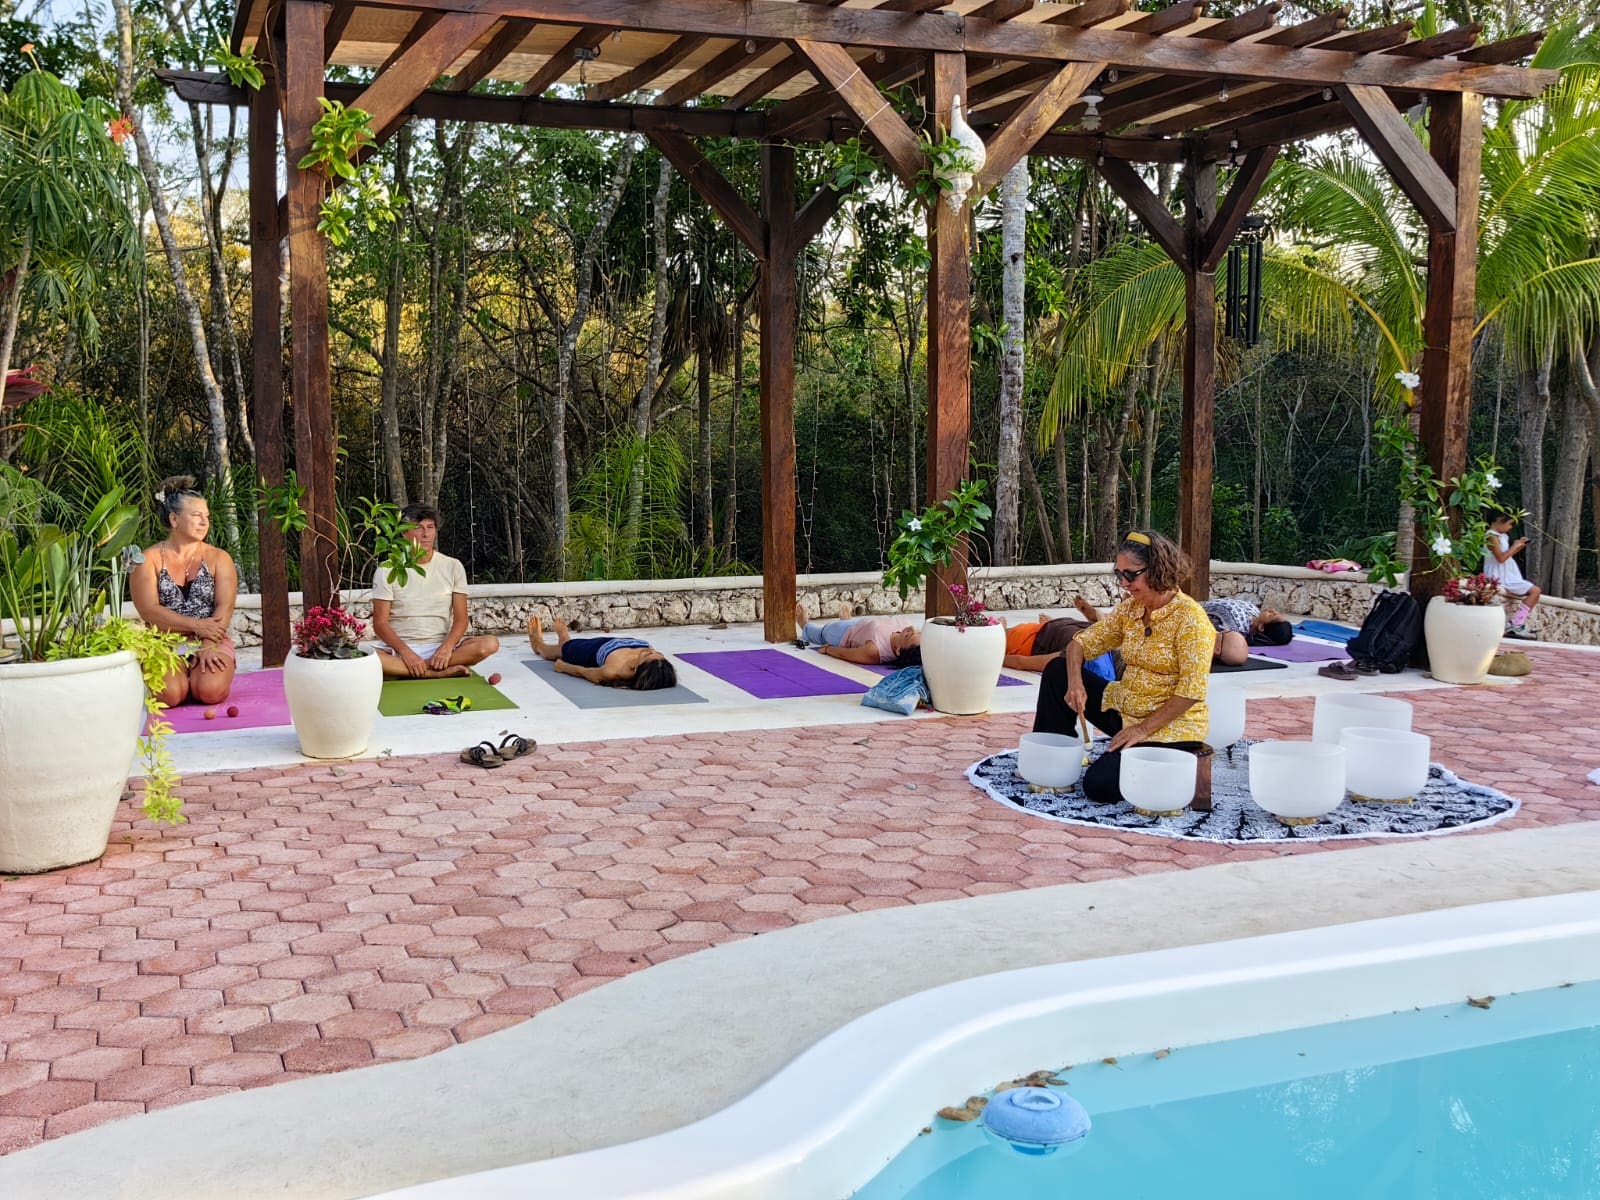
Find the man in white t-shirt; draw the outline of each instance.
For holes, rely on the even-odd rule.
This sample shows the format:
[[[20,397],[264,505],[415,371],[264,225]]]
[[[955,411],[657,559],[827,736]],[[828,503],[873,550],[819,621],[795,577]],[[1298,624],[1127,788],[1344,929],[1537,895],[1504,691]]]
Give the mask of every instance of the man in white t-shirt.
[[[438,512],[430,506],[414,503],[402,509],[402,517],[412,526],[404,535],[420,547],[419,568],[409,573],[403,585],[390,584],[385,567],[376,571],[372,591],[372,628],[381,640],[379,658],[386,678],[431,678],[469,675],[471,667],[499,650],[498,638],[489,635],[467,636],[468,606],[465,569],[459,560],[437,552]]]

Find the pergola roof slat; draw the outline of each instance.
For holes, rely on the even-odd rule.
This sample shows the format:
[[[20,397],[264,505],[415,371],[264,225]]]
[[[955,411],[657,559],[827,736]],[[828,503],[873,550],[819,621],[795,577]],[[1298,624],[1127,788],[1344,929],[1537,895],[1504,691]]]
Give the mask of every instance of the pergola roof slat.
[[[579,30],[559,49],[548,58],[543,66],[524,83],[520,94],[524,96],[538,96],[560,79],[578,59],[579,54],[595,49],[609,35],[607,30],[595,28],[585,28]]]
[[[518,47],[535,26],[531,21],[512,20],[504,23],[484,49],[479,52],[469,64],[454,76],[444,90],[452,92],[462,92],[469,91],[494,71],[496,67]]]

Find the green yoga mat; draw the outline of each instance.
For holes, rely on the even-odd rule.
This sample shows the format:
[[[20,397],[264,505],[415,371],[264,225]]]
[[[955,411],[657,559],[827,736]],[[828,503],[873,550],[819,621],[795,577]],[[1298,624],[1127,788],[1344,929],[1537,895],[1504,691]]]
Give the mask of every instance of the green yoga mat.
[[[517,705],[479,675],[474,673],[468,677],[416,680],[386,680],[383,684],[379,702],[379,712],[386,716],[420,715],[426,702],[458,695],[465,696],[471,703],[470,711],[516,709]]]

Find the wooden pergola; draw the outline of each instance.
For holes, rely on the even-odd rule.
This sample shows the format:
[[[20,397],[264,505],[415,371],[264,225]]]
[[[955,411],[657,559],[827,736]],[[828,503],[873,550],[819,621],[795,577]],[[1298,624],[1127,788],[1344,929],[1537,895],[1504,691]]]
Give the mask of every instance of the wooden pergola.
[[[1347,32],[1347,9],[1280,26],[1276,1],[1218,20],[1204,15],[1204,0],[1181,0],[1151,14],[1120,0],[616,0],[239,0],[231,43],[261,61],[266,85],[248,94],[215,74],[163,73],[184,100],[249,106],[255,425],[262,482],[284,478],[280,255],[287,245],[290,280],[290,377],[297,470],[311,519],[300,553],[306,603],[326,603],[338,595],[325,241],[317,229],[325,180],[298,168],[324,96],[367,110],[381,143],[412,117],[641,133],[661,151],[758,260],[765,636],[775,641],[793,637],[796,576],[794,386],[797,254],[838,209],[835,191],[796,197],[795,147],[863,135],[908,186],[924,167],[918,138],[883,92],[914,83],[938,131],[947,130],[958,97],[987,144],[987,162],[966,205],[936,204],[929,213],[927,488],[930,501],[945,496],[967,473],[969,433],[970,204],[1027,154],[1089,159],[1186,275],[1179,537],[1196,567],[1195,593],[1209,594],[1217,268],[1284,143],[1355,128],[1423,216],[1430,238],[1421,397],[1423,443],[1432,468],[1446,478],[1465,467],[1483,97],[1535,98],[1556,75],[1515,66],[1538,46],[1538,34],[1479,46],[1477,26],[1414,39],[1411,22]],[[261,552],[266,661],[281,661],[288,648],[287,584],[283,540],[264,527]],[[704,157],[696,138],[753,138],[762,145],[761,196],[747,199]],[[1136,168],[1148,162],[1182,167],[1183,216],[1171,215]],[[1427,148],[1401,113],[1422,101],[1430,112]],[[329,82],[329,65],[371,70],[367,84]],[[943,580],[929,580],[927,612],[947,611]],[[554,84],[582,85],[583,99],[545,98]],[[279,195],[279,162],[286,163],[287,196]],[[1218,173],[1237,166],[1223,196]]]

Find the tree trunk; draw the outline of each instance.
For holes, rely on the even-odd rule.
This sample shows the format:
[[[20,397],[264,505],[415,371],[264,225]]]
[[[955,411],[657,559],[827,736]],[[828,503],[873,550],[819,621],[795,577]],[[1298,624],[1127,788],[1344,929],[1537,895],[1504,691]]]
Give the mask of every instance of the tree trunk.
[[[1592,337],[1587,356],[1580,351],[1571,354],[1573,378],[1585,409],[1590,437],[1590,479],[1591,509],[1597,541],[1600,541],[1600,386],[1596,383],[1600,374],[1600,332]],[[1573,556],[1575,567],[1578,555],[1575,551]],[[1581,530],[1581,510],[1578,525]]]
[[[408,173],[411,132],[409,122],[397,131],[394,176],[395,217],[390,238],[390,258],[385,301],[385,330],[380,362],[380,419],[383,457],[389,496],[394,504],[403,507],[409,502],[402,451],[399,411],[401,321],[404,299],[405,216],[407,207],[409,180]]]
[[[744,349],[745,297],[741,295],[735,309],[734,330],[732,391],[729,408],[723,526],[723,540],[725,559],[731,562],[737,557],[738,431],[744,392]]]
[[[578,341],[592,302],[595,266],[602,241],[620,203],[638,146],[637,137],[630,136],[622,144],[612,182],[602,201],[594,223],[585,238],[575,266],[575,302],[573,315],[561,330],[558,346],[557,380],[553,394],[550,423],[552,470],[552,501],[555,515],[553,555],[557,570],[564,573],[571,517],[570,492],[566,434],[567,412],[572,395]]]
[[[1527,512],[1527,524],[1532,533],[1527,551],[1528,577],[1541,586],[1548,586],[1551,551],[1547,526],[1544,475],[1544,454],[1545,432],[1550,410],[1550,377],[1553,366],[1554,340],[1546,345],[1537,368],[1521,372],[1518,383],[1517,398],[1519,470],[1521,481],[1521,505]]]
[[[652,424],[652,413],[657,391],[663,382],[661,374],[671,290],[668,227],[670,191],[675,169],[664,155],[660,161],[660,171],[652,208],[653,226],[654,289],[651,331],[644,378],[636,398],[632,418],[633,433],[642,444],[649,438]],[[629,482],[628,511],[628,540],[637,551],[643,500],[644,465],[642,459],[636,465]]]
[[[1402,499],[1399,505],[1396,524],[1396,540],[1395,557],[1409,577],[1416,560],[1416,534],[1414,508],[1408,499]],[[1421,406],[1414,403],[1408,407],[1405,417],[1413,439],[1420,438]]]
[[[712,386],[711,354],[708,346],[703,341],[697,354],[697,462],[699,479],[698,502],[701,531],[700,543],[703,565],[709,565],[713,555],[715,543],[713,508],[711,413]]]
[[[0,279],[10,285],[0,296],[5,300],[3,326],[0,330],[0,411],[3,411],[5,383],[15,345],[22,304],[30,266],[32,241],[31,234],[25,233],[22,239],[18,264],[9,274],[9,279]]]
[[[1004,326],[998,400],[999,434],[993,549],[994,565],[1007,566],[1017,563],[1020,547],[1020,465],[1023,416],[1026,247],[1026,221],[1029,184],[1028,159],[1023,156],[1005,176],[1002,197],[1002,319]]]
[[[1150,528],[1153,523],[1153,483],[1154,467],[1158,446],[1161,415],[1158,393],[1150,397],[1145,412],[1145,421],[1140,480],[1140,502],[1141,522],[1142,528]]]
[[[1065,563],[1073,561],[1073,548],[1074,544],[1070,504],[1070,483],[1068,477],[1065,431],[1063,426],[1058,426],[1053,446],[1054,468],[1057,497],[1056,525],[1058,530],[1057,545],[1060,555],[1057,561]],[[1087,496],[1080,497],[1087,509]]]
[[[1058,551],[1052,530],[1045,498],[1032,463],[1031,453],[1022,453],[1020,457],[1021,473],[1031,498],[1040,533],[1045,561],[1054,563],[1064,561]]]
[[[203,318],[187,281],[159,173],[159,161],[154,154],[133,100],[134,70],[133,20],[130,0],[112,0],[118,35],[117,88],[121,110],[132,117],[136,156],[166,257],[177,304],[188,326],[197,369],[207,405],[208,429],[207,463],[216,481],[231,492],[229,450],[225,399],[211,366]],[[219,539],[229,549],[238,550],[237,527],[225,511]]]
[[[1111,419],[1111,423],[1102,427],[1095,454],[1095,474],[1098,486],[1096,500],[1094,533],[1094,561],[1111,561],[1119,543],[1120,482],[1122,473],[1122,451],[1133,412],[1138,402],[1141,386],[1149,370],[1148,366],[1134,366],[1128,373],[1122,407]]]

